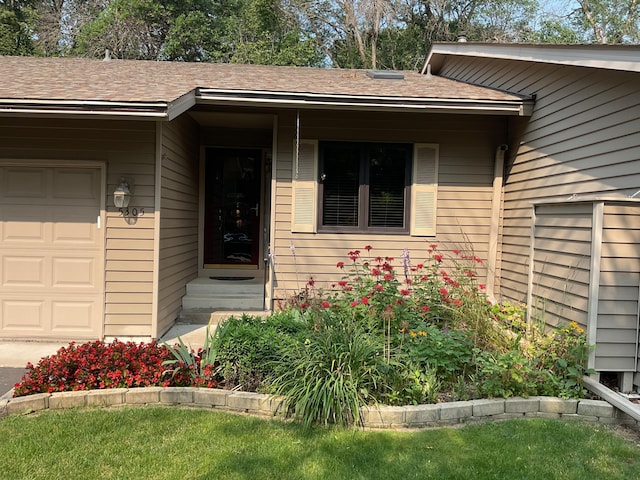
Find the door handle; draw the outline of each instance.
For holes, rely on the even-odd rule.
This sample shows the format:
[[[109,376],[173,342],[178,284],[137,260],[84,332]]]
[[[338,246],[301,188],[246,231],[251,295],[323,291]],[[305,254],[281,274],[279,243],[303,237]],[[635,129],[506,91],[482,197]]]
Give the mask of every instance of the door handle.
[[[250,208],[250,210],[254,210],[255,212],[255,216],[258,217],[259,215],[259,202],[257,202],[255,207]]]

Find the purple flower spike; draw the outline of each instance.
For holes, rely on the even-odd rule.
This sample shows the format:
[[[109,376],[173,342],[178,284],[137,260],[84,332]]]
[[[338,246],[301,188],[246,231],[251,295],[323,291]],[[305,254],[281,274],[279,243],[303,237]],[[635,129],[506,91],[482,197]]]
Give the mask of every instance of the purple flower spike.
[[[406,248],[404,248],[402,254],[402,258],[404,274],[405,278],[408,278],[408,275],[410,267],[410,251]]]

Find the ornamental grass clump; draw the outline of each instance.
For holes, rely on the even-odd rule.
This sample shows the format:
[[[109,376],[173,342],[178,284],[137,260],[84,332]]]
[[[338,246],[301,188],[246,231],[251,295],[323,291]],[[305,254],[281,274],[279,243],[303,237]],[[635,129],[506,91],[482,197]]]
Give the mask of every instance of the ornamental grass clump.
[[[351,321],[342,322],[328,316],[327,322],[310,330],[307,338],[284,349],[277,364],[288,367],[272,382],[272,392],[284,396],[283,406],[287,413],[298,419],[307,427],[316,424],[328,425],[332,424],[357,426],[362,424],[360,416],[360,408],[376,401],[376,391],[383,386],[385,369],[380,342]]]

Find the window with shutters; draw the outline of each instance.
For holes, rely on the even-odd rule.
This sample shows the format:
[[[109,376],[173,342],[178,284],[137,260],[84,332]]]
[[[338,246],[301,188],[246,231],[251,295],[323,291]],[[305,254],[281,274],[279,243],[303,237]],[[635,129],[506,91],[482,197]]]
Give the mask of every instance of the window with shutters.
[[[408,144],[340,142],[319,142],[319,226],[321,230],[354,231],[408,232],[409,227],[409,206],[413,145]]]
[[[335,142],[301,139],[294,144],[292,183],[291,231],[298,233],[335,232],[361,232],[408,233],[412,236],[436,236],[439,148],[437,144],[419,143],[411,144]]]

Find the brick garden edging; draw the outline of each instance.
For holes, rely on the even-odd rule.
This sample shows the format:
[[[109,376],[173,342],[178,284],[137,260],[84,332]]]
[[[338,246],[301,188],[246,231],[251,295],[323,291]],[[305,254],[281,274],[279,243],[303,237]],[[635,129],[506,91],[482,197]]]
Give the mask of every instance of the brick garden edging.
[[[361,410],[365,428],[407,428],[436,427],[524,418],[548,418],[583,421],[606,424],[624,424],[638,427],[638,421],[605,401],[597,400],[565,400],[553,397],[531,397],[529,398],[487,399],[401,407],[366,407]],[[149,387],[147,388],[111,389],[37,394],[0,401],[0,418],[15,414],[23,414],[36,411],[91,406],[101,407],[124,405],[176,405],[245,413],[264,416],[283,417],[280,409],[281,397],[247,392],[191,387]]]

